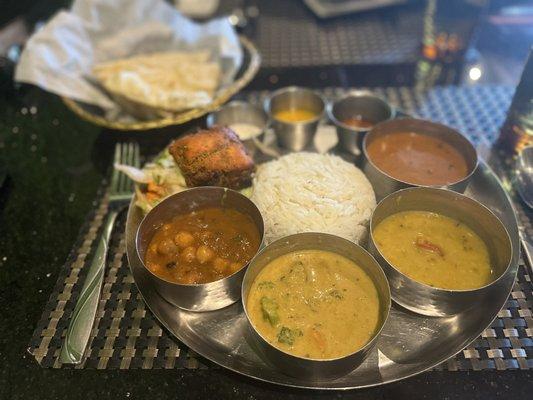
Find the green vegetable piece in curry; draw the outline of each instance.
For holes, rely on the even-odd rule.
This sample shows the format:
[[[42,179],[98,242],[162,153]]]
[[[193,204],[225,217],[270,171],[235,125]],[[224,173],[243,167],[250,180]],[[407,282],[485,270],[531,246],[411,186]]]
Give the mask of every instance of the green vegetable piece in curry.
[[[273,282],[269,281],[263,281],[258,284],[258,288],[261,289],[273,289],[275,285],[274,284]]]
[[[278,307],[277,302],[266,296],[261,298],[260,302],[261,304],[261,308],[263,315],[263,319],[268,320],[271,325],[274,326],[279,322]]]
[[[292,346],[294,343],[296,338],[299,337],[303,336],[302,330],[298,329],[291,329],[283,326],[277,336],[278,342],[286,344]]]

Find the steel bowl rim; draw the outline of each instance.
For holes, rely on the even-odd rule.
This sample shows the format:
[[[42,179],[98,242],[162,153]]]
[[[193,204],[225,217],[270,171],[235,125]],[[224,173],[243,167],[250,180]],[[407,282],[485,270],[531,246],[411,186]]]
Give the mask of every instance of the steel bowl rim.
[[[241,193],[235,190],[223,187],[213,186],[196,186],[173,194],[165,198],[154,207],[147,213],[143,217],[137,228],[135,235],[135,247],[136,253],[145,271],[146,271],[153,277],[167,284],[175,285],[176,288],[185,287],[205,287],[213,284],[217,284],[222,281],[229,279],[239,273],[249,265],[257,253],[262,249],[264,242],[264,219],[261,213],[255,204],[247,197]],[[192,191],[196,191],[199,189],[207,189],[205,188],[214,189],[221,189],[225,192],[231,191],[248,200],[257,212],[263,224],[263,233],[258,228],[260,235],[260,243],[255,255],[249,262],[243,265],[240,269],[225,277],[210,282],[195,284],[185,284],[176,282],[168,281],[153,273],[146,265],[144,260],[141,256],[139,247],[140,239],[140,234],[141,228],[145,223],[149,214],[165,202],[169,201],[173,201],[173,199],[179,197],[180,194]]]
[[[371,216],[369,224],[369,238],[378,253],[392,269],[408,281],[415,284],[420,285],[435,292],[444,294],[465,293],[474,293],[484,291],[497,283],[506,276],[507,271],[512,267],[512,255],[514,251],[513,245],[508,231],[506,227],[497,215],[486,206],[480,202],[470,197],[446,188],[432,187],[407,187],[396,191],[388,195],[378,202]],[[510,249],[510,256],[505,268],[497,278],[480,287],[472,289],[448,289],[431,286],[416,280],[410,277],[401,271],[385,257],[374,239],[373,229],[374,227],[374,213],[383,202],[393,196],[398,196],[405,192],[416,191],[424,191],[422,190],[436,191],[443,193],[452,194],[458,196],[463,201],[471,201],[476,207],[480,207],[485,212],[496,219],[503,229],[507,245]],[[478,234],[470,226],[468,227]],[[485,241],[482,242],[488,247]],[[393,215],[395,213],[387,215]],[[440,214],[445,216],[445,214]]]
[[[335,362],[349,358],[359,353],[372,348],[379,338],[390,315],[390,310],[392,306],[392,296],[389,281],[382,267],[372,254],[362,246],[358,244],[339,236],[322,232],[302,232],[283,237],[278,239],[259,250],[248,265],[252,265],[256,258],[268,251],[270,246],[274,244],[294,237],[308,235],[319,235],[325,237],[329,237],[346,243],[359,249],[373,261],[385,282],[387,290],[384,294],[388,294],[388,300],[385,305],[384,314],[379,326],[370,340],[362,347],[346,355],[335,358],[321,359],[302,357],[289,353],[269,343],[257,329],[249,316],[247,308],[247,300],[244,295],[244,283],[248,269],[245,272],[241,286],[241,301],[246,318],[249,325],[253,330],[253,332],[259,336],[264,344],[273,349],[298,360],[306,362]],[[376,286],[376,290],[380,295],[381,293]],[[326,251],[335,252],[331,250],[324,250]]]
[[[277,122],[286,124],[291,125],[314,123],[321,120],[325,114],[327,103],[325,99],[321,94],[314,90],[309,88],[295,85],[283,87],[272,92],[270,94],[264,101],[264,110],[269,118]],[[289,122],[281,120],[277,118],[272,114],[271,109],[271,103],[274,98],[279,95],[286,93],[296,92],[301,91],[307,92],[313,95],[319,99],[322,103],[322,109],[314,118],[302,121],[296,122]]]
[[[206,124],[208,128],[210,128],[217,125],[214,120],[217,114],[223,110],[227,108],[231,108],[236,106],[252,108],[253,109],[260,112],[265,118],[265,122],[262,126],[254,125],[261,129],[261,132],[258,134],[245,140],[252,139],[258,137],[264,133],[268,129],[269,123],[269,116],[263,108],[259,106],[243,100],[233,100],[222,105],[218,108],[212,112],[207,115],[206,120]]]
[[[455,129],[449,126],[436,122],[428,120],[416,118],[401,118],[401,121],[417,121],[430,124],[440,128],[445,128],[464,139],[473,150],[475,156],[473,168],[471,170],[466,176],[459,180],[443,184],[429,185],[418,184],[409,182],[396,178],[385,172],[374,163],[368,154],[367,149],[368,138],[379,125],[397,121],[397,119],[390,119],[386,121],[383,121],[373,126],[368,132],[363,139],[362,148],[362,153],[366,161],[375,169],[388,178],[399,183],[413,187],[432,188],[445,188],[466,182],[471,179],[471,178],[478,168],[480,160],[475,147],[472,143],[470,139]],[[390,135],[395,133],[386,133]],[[455,146],[451,145],[453,147],[457,150]]]
[[[326,111],[328,118],[332,121],[334,125],[350,131],[354,134],[368,132],[376,126],[377,124],[395,119],[397,112],[397,108],[392,105],[382,97],[369,90],[360,90],[357,89],[349,91],[340,97],[328,102],[326,106]],[[387,106],[390,111],[390,117],[378,122],[369,128],[361,128],[349,126],[338,119],[334,114],[333,109],[336,104],[352,97],[371,97],[380,101]]]

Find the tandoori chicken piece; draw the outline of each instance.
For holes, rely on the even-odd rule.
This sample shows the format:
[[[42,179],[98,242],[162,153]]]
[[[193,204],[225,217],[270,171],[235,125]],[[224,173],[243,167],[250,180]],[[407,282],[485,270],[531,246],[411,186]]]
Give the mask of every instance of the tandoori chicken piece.
[[[248,155],[244,146],[233,131],[226,127],[215,126],[213,128],[185,136],[172,142],[169,150],[183,174],[188,187],[199,186],[221,186],[233,189],[241,189],[251,185],[253,171],[255,167],[252,158]]]

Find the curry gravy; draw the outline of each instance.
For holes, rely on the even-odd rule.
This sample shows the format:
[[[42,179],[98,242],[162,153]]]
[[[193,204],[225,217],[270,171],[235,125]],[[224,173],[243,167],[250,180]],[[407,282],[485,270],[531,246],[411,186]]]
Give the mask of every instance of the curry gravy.
[[[461,290],[479,288],[491,282],[494,278],[487,246],[473,230],[463,223],[443,215],[427,211],[404,211],[392,215],[386,218],[377,225],[373,232],[374,241],[386,260],[402,273],[419,282],[439,288]]]
[[[445,141],[432,136],[411,132],[399,132],[385,135],[377,138],[370,143],[367,148],[368,157],[380,170],[393,177],[406,183],[422,185],[444,185],[459,181],[468,175],[468,166],[466,161],[459,151]]]
[[[333,252],[318,250],[303,250],[286,254],[275,259],[262,269],[251,286],[247,300],[247,307],[250,320],[260,334],[272,345],[295,356],[317,359],[337,358],[353,353],[367,344],[374,335],[380,324],[380,303],[377,290],[372,280],[360,267],[350,260]]]
[[[289,123],[294,123],[307,121],[316,118],[317,114],[309,110],[303,109],[289,109],[285,110],[280,110],[274,114],[275,118],[281,121]]]
[[[230,275],[244,267],[256,253],[260,245],[260,234],[251,217],[234,209],[213,207],[197,210],[181,215],[177,215],[158,229],[149,243],[145,258],[145,264],[150,271],[167,281],[185,284],[196,284],[212,282]]]

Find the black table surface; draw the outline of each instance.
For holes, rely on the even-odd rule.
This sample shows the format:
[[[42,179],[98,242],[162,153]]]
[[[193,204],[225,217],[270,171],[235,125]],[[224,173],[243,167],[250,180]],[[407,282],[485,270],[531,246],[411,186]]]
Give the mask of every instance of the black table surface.
[[[71,399],[112,398],[178,398],[249,399],[276,398],[300,399],[312,397],[329,398],[378,399],[388,398],[409,399],[417,398],[448,399],[526,398],[533,388],[533,375],[532,371],[429,372],[403,381],[372,389],[344,392],[314,392],[284,388],[257,382],[222,369],[216,370],[49,370],[40,368],[26,350],[29,339],[62,265],[75,239],[83,219],[91,207],[97,189],[109,166],[114,142],[133,137],[154,148],[164,145],[170,137],[195,126],[197,122],[178,128],[170,128],[149,136],[110,132],[84,122],[68,111],[57,97],[26,87],[15,89],[7,78],[2,78],[0,89],[0,158],[4,163],[9,175],[0,192],[0,329],[0,399],[67,398]]]

